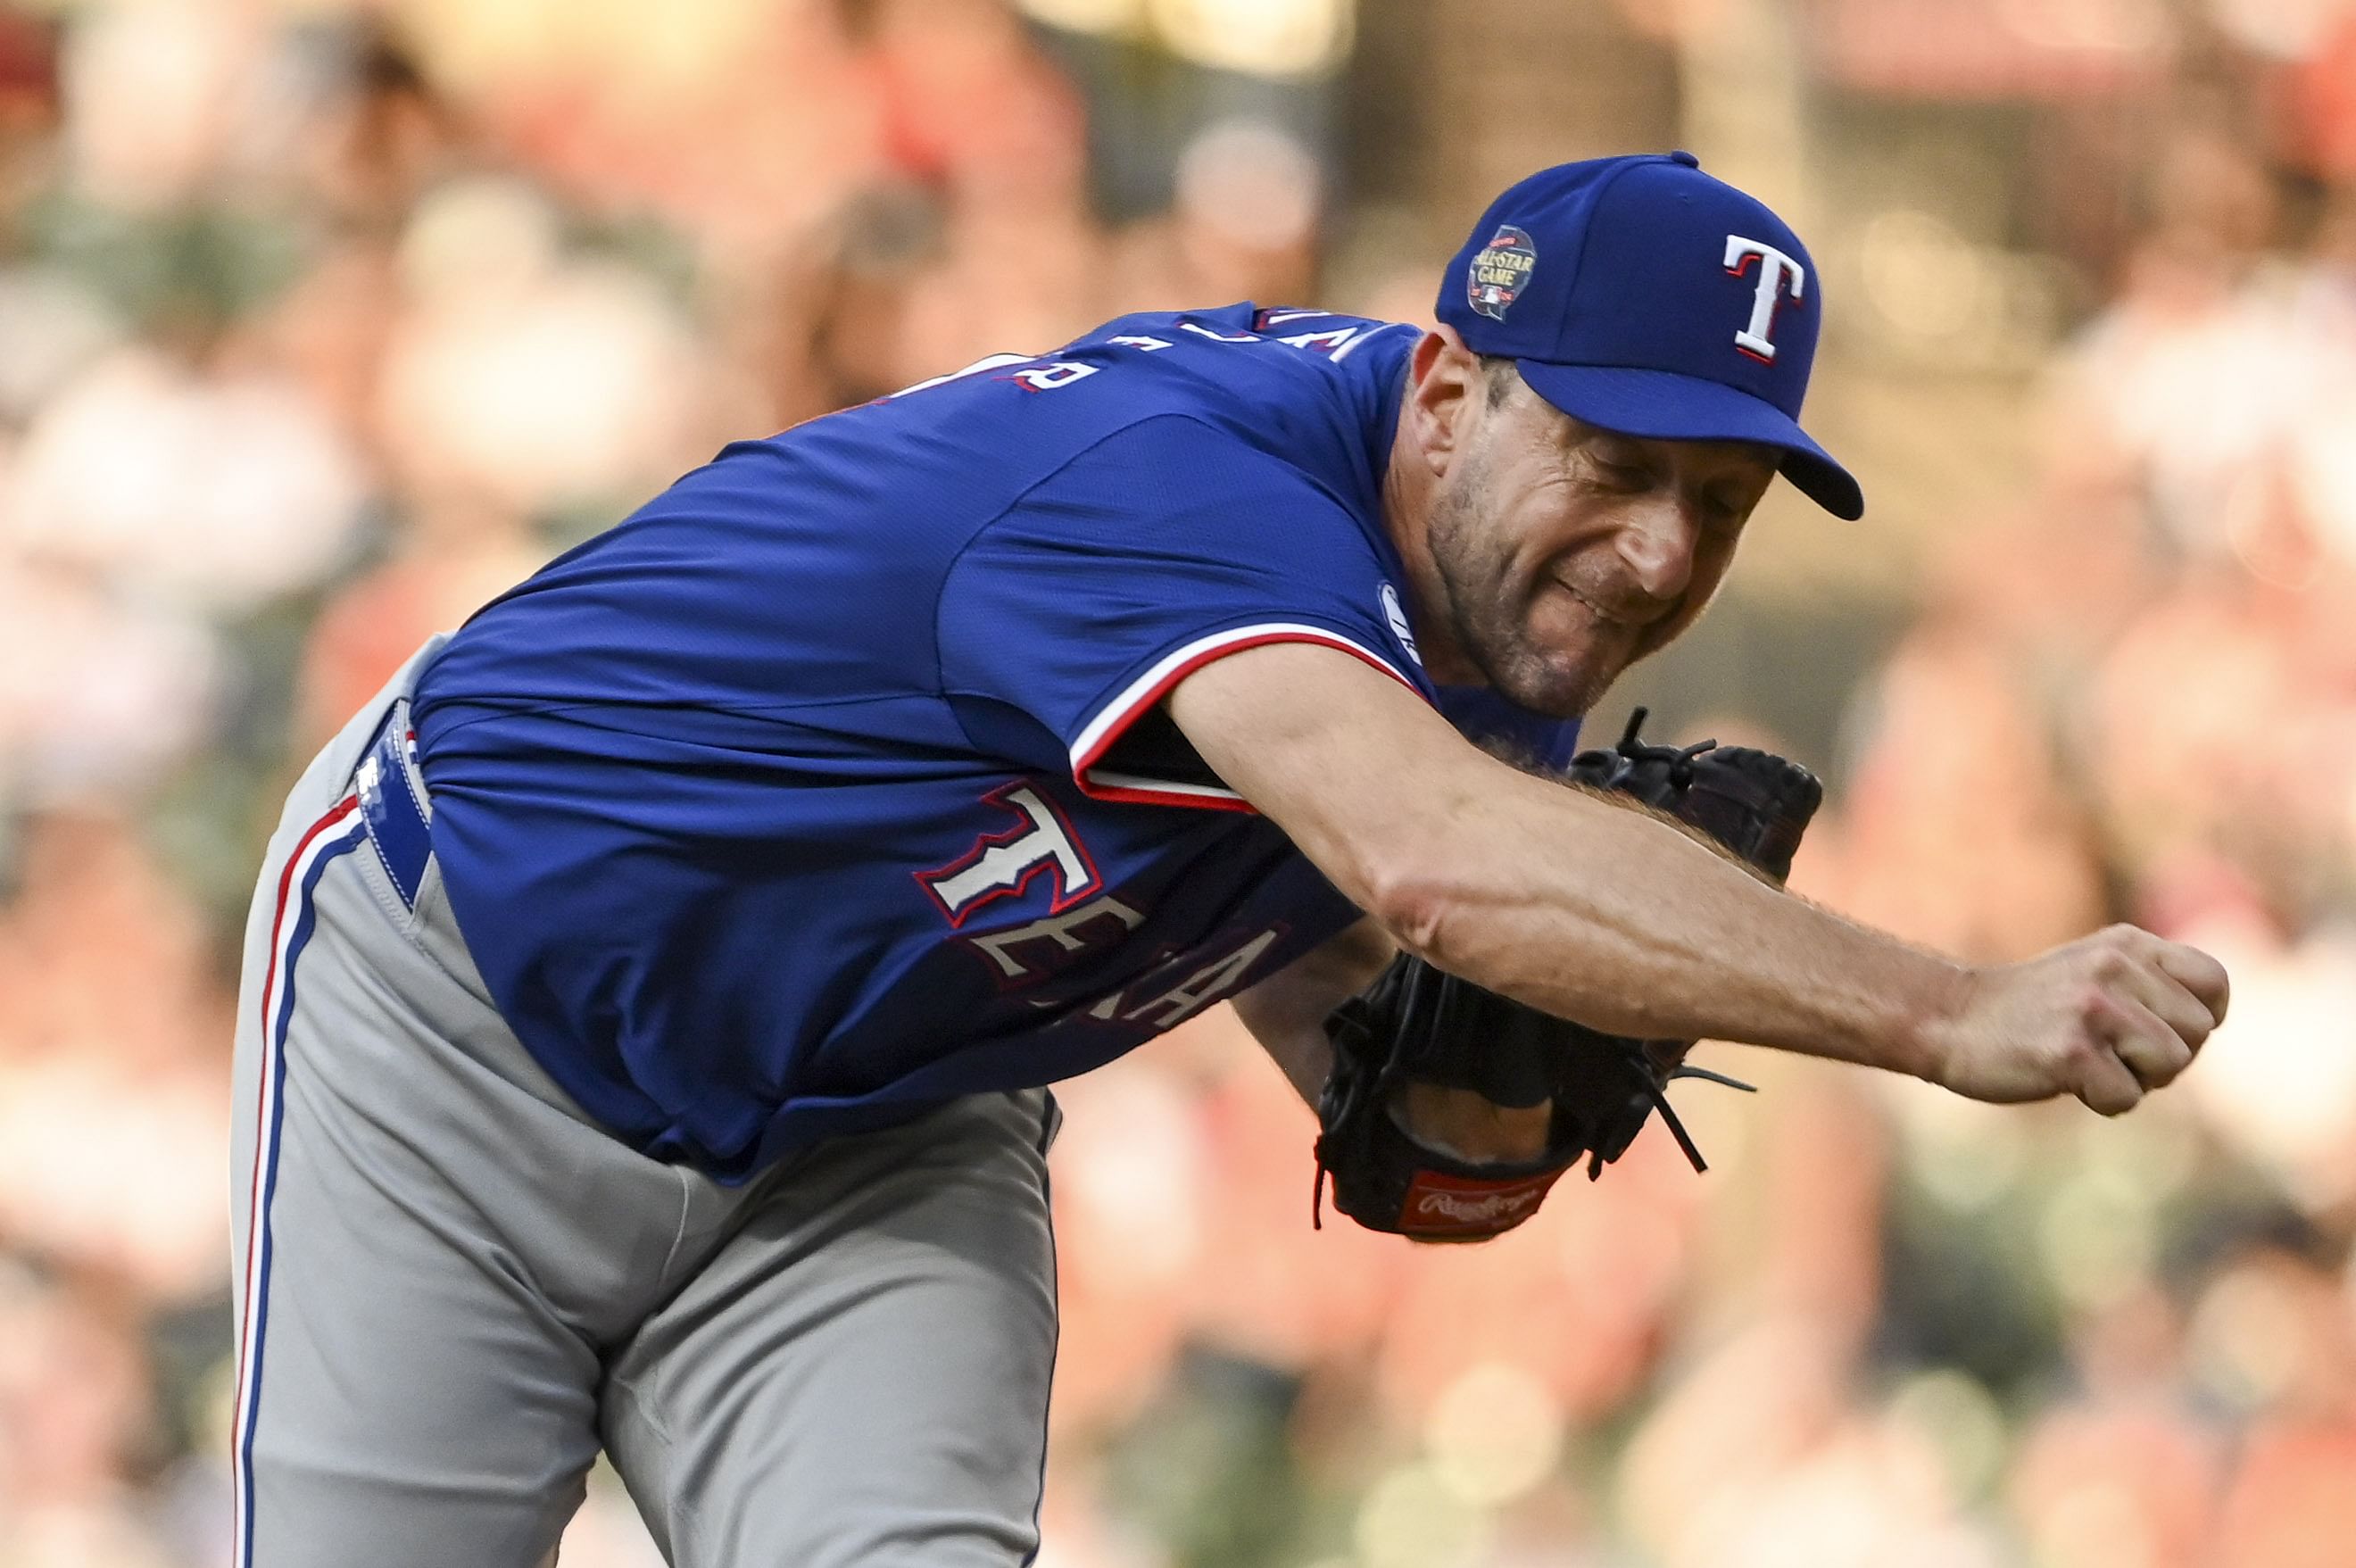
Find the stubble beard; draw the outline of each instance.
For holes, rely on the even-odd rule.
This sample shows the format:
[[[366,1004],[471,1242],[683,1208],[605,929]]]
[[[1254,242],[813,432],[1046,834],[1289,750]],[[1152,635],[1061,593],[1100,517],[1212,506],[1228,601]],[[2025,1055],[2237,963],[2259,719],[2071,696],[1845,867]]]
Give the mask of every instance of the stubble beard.
[[[1533,601],[1545,585],[1517,583],[1509,549],[1489,520],[1485,466],[1476,455],[1458,483],[1438,497],[1426,537],[1428,554],[1443,590],[1445,616],[1457,647],[1498,693],[1523,708],[1564,718],[1584,716],[1603,696],[1630,660],[1616,659],[1594,642],[1575,653],[1549,652],[1539,646],[1529,628]]]

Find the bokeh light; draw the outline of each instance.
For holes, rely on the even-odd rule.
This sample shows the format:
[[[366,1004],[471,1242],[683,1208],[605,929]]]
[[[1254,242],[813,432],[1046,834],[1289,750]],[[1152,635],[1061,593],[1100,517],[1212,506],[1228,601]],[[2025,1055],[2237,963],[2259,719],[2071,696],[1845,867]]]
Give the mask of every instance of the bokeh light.
[[[1873,510],[1851,526],[1772,493],[1713,613],[1594,715],[1599,734],[1643,701],[1661,735],[1774,746],[1816,766],[1830,790],[1794,876],[1807,897],[1978,963],[2007,963],[2120,918],[2214,950],[2234,973],[2233,1016],[2181,1083],[2115,1122],[2067,1106],[1979,1107],[1925,1086],[1705,1042],[1695,1059],[1760,1083],[1756,1098],[1680,1083],[1674,1095],[1713,1168],[1697,1177],[1657,1128],[1597,1183],[1567,1177],[1529,1226],[1489,1248],[1419,1250],[1310,1215],[1312,1117],[1224,1011],[1069,1087],[1055,1165],[1062,1316],[1043,1568],[2326,1568],[2356,1562],[2356,5],[2347,0],[57,0],[0,5],[0,1563],[25,1568],[216,1568],[227,1560],[229,1011],[246,901],[276,804],[310,754],[413,648],[718,449],[983,359],[1044,350],[1120,312],[1257,299],[1423,319],[1441,263],[1496,188],[1549,160],[1679,145],[1791,209],[1819,263],[1826,332],[1808,420],[1862,475]],[[653,1550],[615,1477],[595,1474],[565,1568],[645,1568]]]

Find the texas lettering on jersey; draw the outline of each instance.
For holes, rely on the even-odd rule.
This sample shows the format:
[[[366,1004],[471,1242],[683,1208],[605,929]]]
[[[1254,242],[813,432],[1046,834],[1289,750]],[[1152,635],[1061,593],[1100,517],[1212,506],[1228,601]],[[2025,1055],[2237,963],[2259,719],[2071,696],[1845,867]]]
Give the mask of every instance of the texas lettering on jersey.
[[[1050,913],[1058,913],[1097,890],[1100,879],[1065,817],[1034,783],[1018,780],[990,792],[983,800],[1008,809],[1018,820],[1001,832],[982,833],[969,852],[947,866],[916,874],[916,878],[955,928],[962,925],[974,911],[996,900],[1019,896],[1042,874],[1053,875],[1055,895]]]
[[[1000,992],[1029,991],[1032,1007],[1062,1013],[1061,1023],[1123,1023],[1165,1031],[1240,990],[1289,929],[1282,920],[1219,931],[1205,941],[1177,951],[1164,947],[1109,991],[1092,974],[1149,924],[1151,908],[1144,898],[1101,892],[1096,865],[1077,832],[1042,780],[1016,780],[988,792],[982,802],[1018,819],[1010,826],[980,832],[969,851],[946,865],[915,875],[957,935],[950,939],[981,961]],[[1044,902],[1046,908],[1033,918],[981,929],[965,929],[969,918],[986,908],[1000,911]]]
[[[1147,1026],[1157,1032],[1170,1030],[1206,1008],[1242,991],[1257,979],[1262,959],[1281,945],[1290,928],[1280,921],[1257,930],[1229,933],[1156,964],[1138,980],[1103,995],[1076,1015],[1066,1016],[1066,1026],[1079,1019]]]

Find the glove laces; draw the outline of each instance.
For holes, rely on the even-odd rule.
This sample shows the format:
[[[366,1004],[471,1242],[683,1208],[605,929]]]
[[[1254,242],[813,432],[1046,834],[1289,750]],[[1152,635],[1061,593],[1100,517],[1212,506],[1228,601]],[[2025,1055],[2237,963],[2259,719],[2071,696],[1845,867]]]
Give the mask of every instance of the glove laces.
[[[1710,1069],[1681,1064],[1665,1075],[1642,1074],[1644,1088],[1653,1103],[1696,1173],[1706,1173],[1708,1166],[1684,1126],[1665,1095],[1666,1084],[1683,1079],[1698,1079],[1746,1092],[1757,1093],[1756,1086]],[[1590,1182],[1599,1179],[1606,1160],[1600,1150],[1590,1150],[1587,1174]]]
[[[1638,705],[1632,710],[1626,727],[1613,750],[1630,765],[1652,757],[1668,757],[1671,783],[1681,791],[1691,783],[1694,759],[1718,747],[1718,743],[1713,737],[1681,747],[1660,746],[1642,740],[1639,734],[1649,714],[1649,708]]]

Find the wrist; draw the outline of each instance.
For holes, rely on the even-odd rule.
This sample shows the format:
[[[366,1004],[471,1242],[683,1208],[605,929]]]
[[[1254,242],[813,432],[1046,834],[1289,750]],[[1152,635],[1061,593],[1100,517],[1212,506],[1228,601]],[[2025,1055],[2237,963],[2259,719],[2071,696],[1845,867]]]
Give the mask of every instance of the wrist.
[[[1980,973],[1976,967],[1933,957],[1922,984],[1916,988],[1897,1020],[1886,1051],[1877,1065],[1944,1087],[1947,1080],[1955,1036],[1954,1025],[1965,1015]]]

